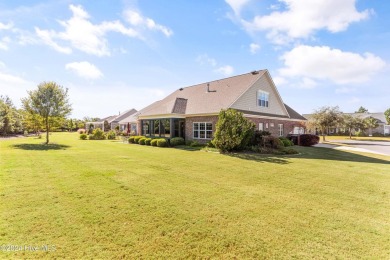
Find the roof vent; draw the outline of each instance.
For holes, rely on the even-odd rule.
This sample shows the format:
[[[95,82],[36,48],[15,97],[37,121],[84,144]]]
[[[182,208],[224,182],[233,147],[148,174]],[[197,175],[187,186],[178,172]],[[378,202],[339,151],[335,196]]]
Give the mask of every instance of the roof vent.
[[[258,73],[260,72],[255,70],[250,73],[253,75],[260,74]]]
[[[184,89],[182,88],[178,89],[181,91]]]
[[[210,83],[207,83],[206,93],[212,92],[216,92],[216,90],[210,90],[209,86],[210,88]]]

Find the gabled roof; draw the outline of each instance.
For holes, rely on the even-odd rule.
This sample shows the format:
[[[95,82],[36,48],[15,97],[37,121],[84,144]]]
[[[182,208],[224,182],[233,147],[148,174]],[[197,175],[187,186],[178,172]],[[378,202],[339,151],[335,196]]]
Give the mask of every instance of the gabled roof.
[[[118,122],[128,117],[137,112],[137,110],[133,108],[131,109],[130,109],[117,116],[114,120],[111,121],[113,122]]]
[[[174,92],[162,100],[156,102],[140,111],[140,116],[160,115],[169,114],[177,112],[180,114],[190,115],[195,114],[202,114],[219,113],[221,109],[226,109],[252,85],[257,80],[265,73],[265,69],[254,73],[248,73],[223,79],[213,81],[179,89]],[[175,105],[177,105],[177,99],[186,99],[185,112],[183,108],[179,110],[175,109]]]
[[[208,82],[183,88],[178,89],[162,100],[157,101],[141,110],[136,114],[141,118],[145,118],[157,116],[174,115],[181,116],[211,114],[218,114],[223,109],[228,109],[262,77],[267,77],[272,81],[267,70],[261,70],[223,79]],[[302,120],[307,120],[291,108],[287,106],[282,102],[279,94],[273,84],[276,94],[281,102],[282,111],[286,111],[285,115],[275,115],[279,117]],[[251,114],[256,114],[254,111],[245,111]],[[274,114],[270,114],[269,116],[274,116]]]

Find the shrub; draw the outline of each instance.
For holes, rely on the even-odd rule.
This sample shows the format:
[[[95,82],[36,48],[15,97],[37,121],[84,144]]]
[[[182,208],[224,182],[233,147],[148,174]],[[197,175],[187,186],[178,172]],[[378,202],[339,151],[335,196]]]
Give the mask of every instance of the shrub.
[[[262,146],[267,148],[276,149],[280,149],[284,147],[284,146],[282,142],[279,138],[272,136],[264,136],[262,139]]]
[[[166,139],[157,139],[157,146],[160,147],[167,147],[168,145],[168,143]]]
[[[176,137],[171,139],[170,140],[170,145],[173,147],[180,145],[184,145],[185,143],[184,138],[180,137]]]
[[[115,131],[111,130],[107,133],[107,139],[111,140],[115,140],[116,139],[116,135]]]
[[[355,134],[355,136],[360,137],[364,137],[367,135],[362,131],[357,131]]]
[[[211,148],[215,148],[215,146],[213,142],[214,141],[209,141],[208,143],[207,141],[206,147]]]
[[[81,134],[85,134],[86,133],[86,129],[81,128],[77,130],[77,133]]]
[[[270,132],[266,131],[263,131],[255,130],[250,142],[249,143],[248,145],[250,146],[254,146],[262,144],[264,135],[265,136],[269,136],[271,135]]]
[[[95,140],[94,136],[91,134],[89,134],[88,137],[89,140]]]
[[[86,135],[88,134],[83,133],[81,134],[80,134],[79,138],[82,140],[86,140],[88,136]]]
[[[145,145],[149,145],[150,147],[152,139],[153,138],[146,138],[145,141]]]
[[[28,131],[26,130],[25,129],[23,135],[26,136],[28,136]]]
[[[186,140],[185,143],[186,146],[191,146],[192,142],[192,140]]]
[[[131,143],[135,143],[135,142],[134,138],[136,137],[132,136],[130,138],[129,136],[128,142]]]
[[[191,142],[190,146],[193,147],[197,147],[202,146],[199,142],[194,140],[194,141]]]
[[[104,133],[100,128],[95,128],[97,129],[94,129],[92,133],[93,139],[90,140],[104,140],[106,137]]]
[[[311,146],[317,144],[318,144],[320,137],[315,135],[309,134],[304,134],[300,135],[300,145],[303,146]]]
[[[142,136],[134,136],[134,142],[138,144],[140,139],[144,137]]]
[[[160,139],[152,139],[151,142],[151,146],[157,146],[157,141]]]
[[[213,142],[216,148],[217,148],[222,152],[226,152],[236,150],[241,150],[247,146],[252,138],[255,129],[254,123],[251,122],[242,115],[244,114],[233,109],[228,109],[226,110],[221,110],[218,117],[218,121],[216,125],[216,129]]]
[[[296,150],[290,147],[288,148],[286,148],[282,151],[286,154],[296,154],[300,153]]]
[[[141,145],[145,145],[145,142],[147,138],[145,137],[143,137],[139,139],[138,143]]]
[[[287,138],[283,137],[279,137],[280,141],[283,143],[284,147],[286,147],[293,146],[294,144],[292,141]]]
[[[384,134],[378,133],[376,132],[371,135],[374,137],[384,137]]]

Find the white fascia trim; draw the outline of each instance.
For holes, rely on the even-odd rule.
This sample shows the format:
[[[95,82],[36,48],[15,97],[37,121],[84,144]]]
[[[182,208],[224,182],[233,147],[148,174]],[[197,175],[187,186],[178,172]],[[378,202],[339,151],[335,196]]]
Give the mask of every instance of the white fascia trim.
[[[192,117],[198,117],[213,116],[217,116],[220,114],[218,113],[206,113],[202,114],[189,114],[185,115],[185,118]]]
[[[268,116],[252,115],[248,114],[244,114],[244,117],[257,118],[271,119],[276,120],[284,121],[288,121],[303,122],[308,120],[293,119],[289,118],[274,117]]]
[[[140,116],[139,115],[138,120],[150,119],[154,119],[171,118],[185,118],[185,116],[181,114],[165,114],[161,115],[157,115],[145,116]]]

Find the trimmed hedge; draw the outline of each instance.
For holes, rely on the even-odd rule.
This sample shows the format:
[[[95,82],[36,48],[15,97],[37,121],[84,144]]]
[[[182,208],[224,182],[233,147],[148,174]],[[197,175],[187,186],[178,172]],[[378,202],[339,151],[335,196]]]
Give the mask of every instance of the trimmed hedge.
[[[283,137],[279,137],[280,141],[283,143],[284,147],[286,147],[293,146],[294,144],[292,141],[287,138]]]
[[[115,140],[116,138],[116,132],[112,130],[111,130],[105,135],[107,135],[107,139],[111,140]]]
[[[145,141],[145,145],[146,145],[150,146],[151,144],[152,138],[146,138]]]
[[[134,142],[138,144],[140,139],[144,137],[142,136],[134,136]]]
[[[301,135],[300,136],[300,145],[303,146],[312,146],[316,144],[318,144],[320,138],[318,137],[320,136],[309,134],[303,134]]]
[[[81,134],[79,135],[81,136],[79,136],[81,140],[86,140],[88,136],[86,135],[88,134],[83,133]]]
[[[128,138],[128,142],[131,143],[133,143],[134,145],[135,141],[134,139],[135,137],[136,136],[132,136]]]
[[[170,139],[170,145],[173,147],[180,145],[184,145],[185,143],[185,142],[184,138],[180,137],[177,137]]]
[[[167,147],[168,145],[168,143],[166,139],[157,139],[157,146],[160,147]]]
[[[157,146],[157,141],[160,139],[152,139],[151,142],[151,146]]]
[[[145,145],[145,142],[147,138],[143,137],[139,139],[138,143],[141,145]]]

